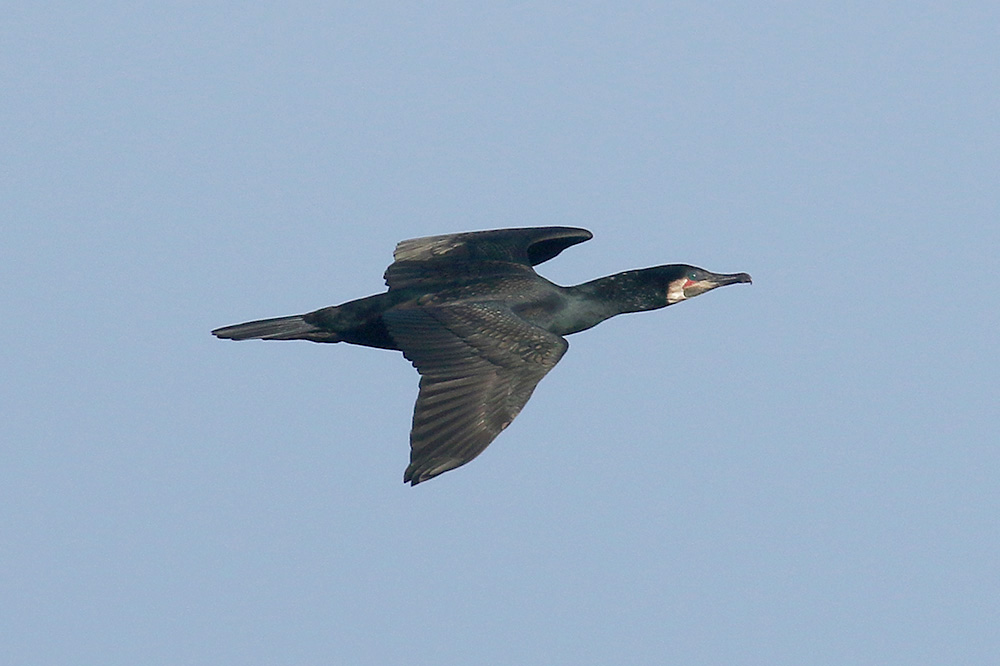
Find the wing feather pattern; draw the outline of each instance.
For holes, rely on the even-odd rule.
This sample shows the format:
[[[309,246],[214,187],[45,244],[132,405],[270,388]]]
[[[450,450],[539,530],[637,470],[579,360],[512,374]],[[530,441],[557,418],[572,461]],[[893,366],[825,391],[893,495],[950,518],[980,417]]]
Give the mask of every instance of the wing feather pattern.
[[[555,257],[566,248],[593,238],[591,232],[584,229],[568,227],[537,227],[493,230],[442,235],[405,240],[398,243],[394,252],[394,261],[385,272],[386,283],[392,289],[450,281],[458,277],[470,275],[480,278],[503,275],[536,265]]]
[[[569,346],[565,339],[526,322],[502,305],[488,302],[434,307],[402,308],[386,312],[383,317],[394,339],[421,375],[419,393],[414,412],[411,434],[411,460],[403,480],[414,485],[469,462],[481,453],[516,416],[530,397],[536,385],[560,359]]]

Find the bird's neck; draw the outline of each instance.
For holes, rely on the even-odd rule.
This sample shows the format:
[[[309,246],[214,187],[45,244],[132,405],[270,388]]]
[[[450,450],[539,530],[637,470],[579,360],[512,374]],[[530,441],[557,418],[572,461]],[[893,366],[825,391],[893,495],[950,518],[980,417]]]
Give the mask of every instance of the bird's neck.
[[[588,329],[607,319],[620,314],[657,309],[667,306],[666,293],[656,282],[652,282],[643,274],[646,269],[625,271],[578,285],[564,288],[569,302],[563,314],[563,334],[569,334]]]

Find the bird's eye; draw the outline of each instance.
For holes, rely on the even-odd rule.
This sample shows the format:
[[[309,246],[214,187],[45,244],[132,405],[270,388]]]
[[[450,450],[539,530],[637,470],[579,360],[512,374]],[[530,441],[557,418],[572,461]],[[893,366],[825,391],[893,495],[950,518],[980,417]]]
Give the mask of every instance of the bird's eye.
[[[693,271],[690,271],[687,276],[689,280],[696,281],[698,280],[697,273]]]

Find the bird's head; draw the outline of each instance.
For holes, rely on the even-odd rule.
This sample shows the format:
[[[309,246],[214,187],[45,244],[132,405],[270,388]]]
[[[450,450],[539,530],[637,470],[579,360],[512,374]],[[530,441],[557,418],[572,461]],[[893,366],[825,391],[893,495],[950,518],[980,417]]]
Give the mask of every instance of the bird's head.
[[[661,267],[667,279],[667,305],[673,304],[699,295],[718,287],[739,283],[752,283],[751,277],[748,273],[719,274],[689,265],[680,264]]]

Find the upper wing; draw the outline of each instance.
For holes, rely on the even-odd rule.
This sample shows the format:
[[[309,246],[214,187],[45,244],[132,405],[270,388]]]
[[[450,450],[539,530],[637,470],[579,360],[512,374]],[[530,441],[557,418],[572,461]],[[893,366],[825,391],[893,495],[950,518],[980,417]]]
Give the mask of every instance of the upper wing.
[[[541,379],[560,359],[568,347],[566,339],[527,323],[499,304],[475,303],[460,305],[390,310],[383,317],[393,338],[422,376],[411,429],[411,461],[404,475],[404,482],[415,484],[467,463],[480,454],[520,411]]]
[[[510,264],[530,267],[551,259],[568,247],[592,238],[592,234],[584,229],[568,227],[540,227],[504,229],[433,236],[400,241],[394,252],[394,262],[386,270],[385,279],[390,289],[439,281],[443,273],[484,275],[510,268]]]

